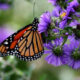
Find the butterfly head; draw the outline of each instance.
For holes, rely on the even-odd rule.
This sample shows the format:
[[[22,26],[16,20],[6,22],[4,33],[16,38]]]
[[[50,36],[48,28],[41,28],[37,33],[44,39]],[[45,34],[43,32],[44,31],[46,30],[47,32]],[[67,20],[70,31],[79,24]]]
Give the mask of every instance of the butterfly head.
[[[34,18],[34,21],[32,23],[32,30],[35,31],[37,30],[39,21],[38,18]]]

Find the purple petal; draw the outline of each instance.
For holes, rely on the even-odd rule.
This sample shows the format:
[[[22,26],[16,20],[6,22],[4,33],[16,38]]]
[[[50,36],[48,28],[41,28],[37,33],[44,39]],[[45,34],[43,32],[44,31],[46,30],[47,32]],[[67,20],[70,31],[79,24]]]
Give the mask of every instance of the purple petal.
[[[67,21],[68,20],[64,20],[60,22],[59,27],[62,29],[64,29],[65,25],[66,27]]]
[[[38,25],[38,30],[40,33],[48,31],[47,30],[47,29],[49,26],[51,22],[51,17],[50,12],[46,12],[42,14],[40,18],[40,23]]]
[[[56,39],[55,38],[53,45],[55,44],[56,46],[60,46],[62,44],[63,38],[61,37]]]
[[[52,12],[52,16],[59,17],[60,15],[60,10],[61,10],[60,6],[57,6],[57,8],[56,6]]]
[[[53,47],[51,43],[47,43],[49,44],[45,43],[44,46],[45,47],[48,49],[51,49],[51,51]],[[51,44],[51,45],[50,46],[50,44]]]
[[[12,34],[15,32],[5,27],[0,27],[0,43],[1,43]]]
[[[80,12],[75,12],[75,14],[79,19],[80,17]]]
[[[73,20],[69,25],[70,26],[74,27],[72,26],[77,26],[78,22],[77,20]]]
[[[52,58],[52,54],[48,55],[45,59],[48,63],[49,65],[51,62]]]
[[[74,63],[74,60],[70,58],[72,57],[69,55],[63,55],[61,61],[62,59],[62,63],[65,64],[66,64],[72,67]]]
[[[68,6],[73,7],[77,7],[79,5],[78,0],[74,0],[68,4],[70,5]]]
[[[52,61],[52,65],[55,66],[61,66],[62,64],[60,57],[58,57],[54,55],[53,56]]]
[[[44,50],[44,54],[49,54],[53,52],[50,50]]]
[[[51,54],[49,55],[44,59],[49,63],[47,64],[52,64],[54,66],[61,66],[62,64],[61,59],[60,58],[55,56],[55,55],[52,54],[51,56]]]
[[[80,67],[80,61],[76,61],[75,63],[74,61],[74,65],[73,68],[75,69],[79,69]]]
[[[68,63],[69,66],[73,68],[74,64],[74,60],[71,59]]]

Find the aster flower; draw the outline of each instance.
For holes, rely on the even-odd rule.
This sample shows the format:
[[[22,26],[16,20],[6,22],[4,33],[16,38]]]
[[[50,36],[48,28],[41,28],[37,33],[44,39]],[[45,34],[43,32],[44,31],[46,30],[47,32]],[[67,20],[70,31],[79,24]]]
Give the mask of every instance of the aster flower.
[[[13,31],[5,27],[0,27],[0,43],[1,43],[13,33]]]
[[[64,52],[63,57],[62,55],[62,60],[63,64],[66,64],[71,67],[75,69],[76,69],[80,68],[80,52],[79,45],[80,47],[80,42],[76,40],[75,39],[73,36],[69,36],[69,38],[68,38],[70,42],[69,44],[65,44],[63,48]]]
[[[75,12],[74,9],[72,7],[67,7],[68,8],[60,13],[60,16],[62,18],[62,20],[59,25],[60,28],[64,29],[64,27],[70,24],[71,25],[74,22],[74,20],[72,20],[72,15],[75,15]],[[77,22],[75,22],[75,25]],[[69,23],[70,20],[70,23]],[[72,22],[71,22],[72,21]]]
[[[62,10],[61,14],[60,12],[60,18],[61,16],[62,20],[59,25],[59,27],[63,29],[67,24],[67,23],[69,20],[73,20],[72,19],[71,15],[75,15],[79,17],[79,14],[76,13],[74,7],[78,6],[79,4],[77,0],[73,0],[75,1],[70,2],[68,5],[66,10]]]
[[[61,20],[73,19],[69,16],[71,13],[71,9],[69,8],[70,9],[67,8],[66,10],[62,10],[60,14],[60,17],[63,19]]]
[[[42,34],[42,32],[46,32],[48,28],[50,25],[51,21],[51,17],[50,12],[46,12],[42,14],[40,18],[40,22],[38,26],[38,32],[39,30]]]
[[[79,9],[80,11],[78,0],[71,0],[73,1],[67,0],[48,0],[48,2],[52,3],[54,6],[54,11],[53,9],[52,14],[51,16],[49,12],[44,13],[41,17],[40,20],[40,22],[38,28],[38,29],[41,33],[44,32],[46,33],[46,31],[48,35],[46,39],[51,38],[49,39],[51,40],[44,44],[44,45],[46,49],[44,52],[45,54],[49,54],[48,55],[45,59],[48,63],[53,65],[54,66],[59,66],[63,64],[66,64],[72,67],[73,68],[78,69],[76,68],[80,68],[80,41],[79,42],[80,38],[80,25],[78,21],[79,19],[77,18],[80,18],[80,16]],[[63,4],[63,1],[65,1],[65,4]],[[52,17],[53,21],[51,19]],[[78,37],[78,39],[75,38]],[[78,6],[78,10],[77,8]],[[59,38],[60,36],[60,40]],[[69,27],[70,26],[72,27]]]
[[[45,50],[44,54],[48,54],[48,56],[44,59],[49,63],[47,64],[52,64],[54,66],[58,66],[62,65],[61,59],[62,53],[62,49],[60,47],[62,44],[63,39],[61,38],[59,39],[57,39],[52,42],[54,43],[49,42],[47,45],[47,43],[43,45],[48,49],[46,50]]]
[[[60,18],[62,18],[62,20],[59,24],[59,27],[63,29],[67,23],[68,15],[67,13],[60,8],[60,6],[56,6],[54,10],[52,12],[52,16]]]
[[[70,9],[64,10],[61,9],[60,6],[56,6],[54,10],[52,12],[52,16],[57,17],[62,19],[59,24],[59,27],[63,29],[65,29],[63,28],[67,25],[67,21],[72,19],[69,15],[71,14],[70,10],[71,11]]]
[[[0,10],[7,10],[10,6],[8,4],[4,3],[0,3]]]

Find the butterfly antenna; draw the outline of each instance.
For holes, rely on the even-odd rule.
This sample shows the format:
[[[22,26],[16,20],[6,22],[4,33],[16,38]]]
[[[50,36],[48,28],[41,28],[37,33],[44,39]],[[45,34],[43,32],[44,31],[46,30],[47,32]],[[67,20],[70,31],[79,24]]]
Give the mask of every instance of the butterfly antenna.
[[[35,19],[35,8],[36,0],[34,0],[33,5],[33,16]]]

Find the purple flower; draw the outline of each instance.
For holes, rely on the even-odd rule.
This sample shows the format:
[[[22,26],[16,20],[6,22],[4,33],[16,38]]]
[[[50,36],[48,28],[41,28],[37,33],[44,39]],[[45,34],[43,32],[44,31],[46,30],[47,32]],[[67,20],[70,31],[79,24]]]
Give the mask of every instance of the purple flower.
[[[51,17],[50,12],[45,12],[47,13],[43,13],[40,18],[40,22],[38,26],[38,32],[39,30],[42,34],[42,32],[46,32],[48,28],[50,25],[51,21]]]
[[[69,16],[71,13],[71,9],[70,8],[65,10],[63,10],[59,7],[61,6],[55,6],[57,7],[53,10],[52,15],[52,16],[59,17],[62,19],[59,24],[59,27],[63,29],[65,29],[63,28],[67,25],[67,21],[73,19]]]
[[[61,9],[61,7],[60,6],[56,6],[52,12],[52,16],[59,17],[61,17],[63,20],[71,17],[69,17],[70,11],[69,9],[65,10]]]
[[[76,69],[80,68],[80,52],[79,48],[80,42],[76,40],[75,39],[73,36],[69,36],[69,38],[68,38],[70,42],[68,43],[70,44],[65,44],[63,47],[64,53],[62,57],[62,60],[63,64],[66,64],[71,67],[75,69]]]
[[[73,19],[68,15],[72,14],[70,13],[71,9],[69,8],[70,9],[62,10],[61,14],[60,12],[60,18],[61,16],[62,20],[64,20],[67,19],[65,20],[69,19]]]
[[[1,43],[13,33],[13,31],[9,29],[8,29],[5,27],[0,27],[0,43]]]
[[[48,54],[48,56],[44,59],[49,63],[47,64],[52,64],[54,66],[58,66],[62,65],[61,59],[62,53],[62,51],[60,47],[62,44],[63,39],[61,38],[59,39],[57,39],[52,42],[54,43],[49,42],[47,45],[47,43],[43,45],[45,46],[47,50],[45,50],[44,54]]]
[[[78,14],[75,12],[74,7],[78,6],[80,4],[77,2],[77,0],[72,1],[71,3],[69,3],[69,5],[67,6],[67,9],[62,11],[63,11],[60,13],[60,16],[62,18],[62,21],[60,22],[59,26],[61,28],[64,29],[65,26],[69,24],[66,23],[70,20],[72,20],[72,18],[71,15],[75,15],[79,17],[79,14]],[[72,26],[73,23],[74,22],[74,19],[73,22],[70,23],[70,26]],[[74,24],[77,24],[76,20]],[[75,13],[76,13],[76,14]]]
[[[67,20],[71,18],[69,17],[68,16],[68,12],[67,11],[63,11],[60,7],[61,6],[58,6],[53,10],[52,15],[53,16],[62,18],[62,20],[63,21],[59,22],[59,27],[63,29],[66,25],[67,24]]]
[[[60,13],[60,18],[61,16],[62,20],[59,24],[59,27],[63,29],[64,29],[64,28],[67,24],[68,21],[72,19],[73,18],[69,15],[73,14],[72,15],[74,14],[70,11],[72,11],[72,8],[67,8],[67,9],[63,11]]]
[[[59,25],[59,27],[63,29],[67,24],[68,21],[72,19],[71,15],[76,15],[79,17],[79,15],[75,12],[74,7],[78,6],[79,4],[77,0],[74,0],[68,4],[67,9],[61,12],[60,15],[62,19],[62,20]],[[73,19],[73,22],[70,23],[70,27],[72,25],[74,21]],[[74,24],[77,24],[76,20]],[[75,13],[76,13],[77,14],[75,14]]]
[[[7,10],[10,6],[8,4],[4,3],[0,3],[0,9],[3,10]]]

